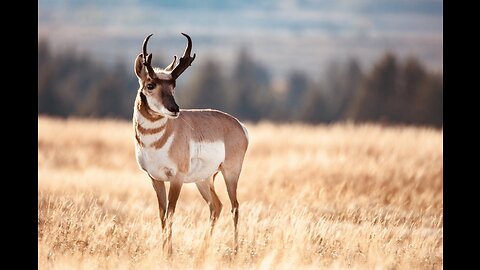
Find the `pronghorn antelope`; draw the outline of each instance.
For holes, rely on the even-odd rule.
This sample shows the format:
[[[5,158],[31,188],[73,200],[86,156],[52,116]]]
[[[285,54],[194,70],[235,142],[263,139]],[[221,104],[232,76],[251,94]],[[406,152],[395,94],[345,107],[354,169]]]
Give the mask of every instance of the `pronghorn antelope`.
[[[181,188],[184,183],[195,183],[203,199],[207,202],[210,209],[211,228],[210,234],[223,206],[214,190],[214,178],[220,170],[224,178],[231,203],[234,228],[234,252],[238,246],[238,233],[237,229],[239,204],[237,200],[237,185],[248,143],[248,132],[244,125],[235,118],[228,114],[217,110],[180,110],[174,98],[176,79],[191,65],[196,55],[190,56],[192,45],[191,38],[186,34],[182,33],[187,39],[187,44],[184,54],[176,65],[177,56],[173,56],[173,61],[164,69],[151,67],[152,54],[147,54],[147,43],[152,34],[144,39],[142,53],[137,56],[134,66],[134,70],[139,82],[139,87],[135,102],[133,117],[133,125],[135,133],[135,139],[136,159],[141,169],[149,175],[158,199],[160,220],[164,231],[164,248],[167,243],[168,253],[171,253],[172,219]],[[170,183],[167,201],[165,182]]]

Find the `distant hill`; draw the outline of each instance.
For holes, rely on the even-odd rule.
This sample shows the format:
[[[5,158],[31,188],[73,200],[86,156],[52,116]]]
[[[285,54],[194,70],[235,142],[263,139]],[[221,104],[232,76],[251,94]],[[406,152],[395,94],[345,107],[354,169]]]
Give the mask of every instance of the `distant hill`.
[[[325,66],[331,62],[355,57],[368,66],[387,49],[401,56],[414,55],[434,70],[443,70],[443,2],[434,0],[408,1],[393,0],[341,1],[260,1],[249,0],[245,1],[221,0],[197,1],[190,0],[178,1],[124,0],[118,1],[81,1],[39,0],[38,5],[38,29],[40,37],[47,37],[51,42],[53,49],[74,45],[77,50],[90,53],[97,57],[101,57],[109,64],[119,60],[130,63],[139,52],[142,39],[151,32],[155,35],[151,42],[152,51],[168,61],[172,55],[183,53],[185,39],[178,33],[187,31],[192,37],[198,57],[213,56],[229,66],[234,60],[239,48],[247,47],[258,61],[268,64],[274,76],[283,76],[293,69],[301,70],[317,77],[323,76]]]

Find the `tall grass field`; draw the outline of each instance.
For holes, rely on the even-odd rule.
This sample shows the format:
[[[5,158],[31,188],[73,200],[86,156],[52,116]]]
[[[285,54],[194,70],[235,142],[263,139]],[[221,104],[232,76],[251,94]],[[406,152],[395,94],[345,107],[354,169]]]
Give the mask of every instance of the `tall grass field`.
[[[38,122],[38,269],[406,269],[443,269],[443,136],[441,130],[417,127],[389,127],[373,124],[344,123],[328,125],[277,124],[269,123],[247,124],[250,140],[238,186],[239,212],[239,248],[236,254],[232,251],[233,225],[225,183],[220,173],[216,178],[215,189],[224,206],[207,246],[203,247],[205,235],[209,230],[209,209],[194,184],[185,184],[182,189],[173,220],[172,255],[167,257],[162,250],[162,231],[155,192],[149,178],[138,166],[135,160],[133,128],[131,122],[116,120],[59,119],[40,116]]]

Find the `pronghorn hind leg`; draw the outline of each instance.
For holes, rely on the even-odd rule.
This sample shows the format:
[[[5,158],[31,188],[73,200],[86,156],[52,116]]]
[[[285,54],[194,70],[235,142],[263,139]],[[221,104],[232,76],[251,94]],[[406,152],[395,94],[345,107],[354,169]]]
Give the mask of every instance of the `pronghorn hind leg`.
[[[236,255],[238,248],[238,228],[239,204],[237,198],[237,186],[240,173],[241,167],[237,169],[233,168],[229,168],[225,166],[222,166],[221,169],[222,174],[224,177],[227,189],[228,194],[231,204],[232,209],[231,210],[234,226],[234,252]]]
[[[207,203],[209,207],[210,211],[211,229],[210,234],[213,230],[213,228],[221,212],[222,208],[222,204],[217,195],[214,189],[214,179],[217,173],[216,173],[208,179],[203,181],[196,182],[197,187],[201,195]]]
[[[200,249],[195,259],[195,266],[200,268],[204,261],[206,252],[209,246],[211,236],[213,232],[214,227],[217,221],[222,209],[222,204],[214,190],[214,180],[216,173],[214,175],[207,179],[203,181],[196,182],[197,187],[200,193],[209,206],[210,212],[210,218],[211,222],[210,229],[207,231],[205,233],[204,239]]]

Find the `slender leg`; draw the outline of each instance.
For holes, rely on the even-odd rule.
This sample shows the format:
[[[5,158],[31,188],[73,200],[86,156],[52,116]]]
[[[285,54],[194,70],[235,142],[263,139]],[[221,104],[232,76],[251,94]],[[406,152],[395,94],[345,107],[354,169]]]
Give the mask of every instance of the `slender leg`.
[[[161,221],[162,229],[163,230],[165,230],[165,221],[166,203],[167,205],[166,198],[166,194],[165,185],[163,181],[159,181],[152,179],[152,184],[156,192],[158,202],[159,210],[159,216]]]
[[[183,182],[184,181],[180,181],[177,179],[174,180],[170,182],[170,187],[168,197],[168,201],[166,217],[167,227],[167,239],[166,243],[164,240],[164,248],[167,248],[167,254],[170,255],[172,254],[172,244],[171,240],[172,234],[172,222],[173,222],[172,218],[175,211],[176,204],[180,193]]]
[[[237,198],[237,186],[241,168],[237,170],[229,170],[222,167],[221,171],[224,177],[226,183],[228,195],[231,202],[232,210],[231,210],[234,226],[234,253],[236,253],[238,249],[238,232],[237,228],[239,211],[239,204]]]
[[[214,190],[214,178],[216,174],[215,175],[204,181],[196,182],[197,187],[200,192],[202,196],[209,206],[210,210],[211,229],[210,233],[212,233],[213,229],[214,226],[221,212],[222,208],[222,204]]]
[[[214,183],[215,174],[204,181],[196,182],[197,187],[200,193],[209,206],[210,212],[210,217],[211,223],[210,230],[205,232],[204,240],[196,256],[195,261],[195,266],[200,269],[204,262],[205,256],[209,246],[211,236],[216,222],[221,212],[222,208],[222,204],[218,198],[217,194],[215,192],[213,183]]]

